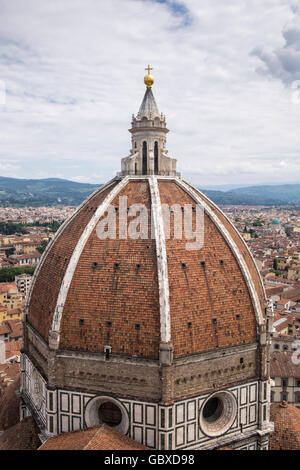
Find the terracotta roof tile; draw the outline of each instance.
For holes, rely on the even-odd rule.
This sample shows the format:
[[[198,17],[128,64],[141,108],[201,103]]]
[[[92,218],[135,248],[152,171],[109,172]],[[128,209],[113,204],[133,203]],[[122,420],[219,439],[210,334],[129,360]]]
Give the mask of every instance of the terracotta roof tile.
[[[60,348],[65,349],[75,349],[93,351],[103,351],[106,344],[110,345],[114,354],[135,355],[154,359],[158,358],[160,330],[159,299],[155,240],[147,239],[128,239],[124,241],[118,239],[100,240],[94,230],[86,244],[78,262],[70,287],[64,307],[61,325],[61,333]],[[143,203],[150,213],[151,207],[150,194],[148,183],[143,181],[137,181],[128,183],[113,202],[112,205],[118,205],[119,197],[128,196],[128,207],[135,203]],[[134,328],[139,318],[140,330]],[[79,324],[80,318],[84,319],[84,325]],[[149,234],[150,232],[150,216],[149,218]],[[98,265],[93,268],[94,261]],[[119,229],[117,224],[117,234]]]
[[[0,437],[0,450],[36,450],[40,446],[41,442],[38,435],[39,434],[39,430],[32,417],[28,417],[11,427],[3,433]]]
[[[178,240],[172,237],[166,241],[166,246],[168,261],[168,273],[170,293],[171,325],[171,335],[174,348],[174,357],[180,357],[189,354],[195,354],[221,347],[229,347],[244,343],[249,343],[256,340],[256,319],[248,288],[246,282],[236,259],[224,236],[209,216],[205,213],[204,220],[204,246],[199,250],[186,250],[187,239]],[[175,183],[167,181],[159,181],[161,203],[170,205],[177,204],[181,206],[193,203],[192,197]],[[173,232],[174,218],[171,218],[171,234]],[[222,223],[229,225],[223,216]],[[188,328],[188,322],[192,323],[192,328]],[[243,254],[249,257],[243,247]],[[241,320],[237,321],[237,315]],[[215,325],[212,319],[216,319]]]
[[[300,364],[294,364],[292,360],[293,351],[286,351],[282,352],[276,352],[272,353],[271,357],[270,366],[270,373],[271,377],[300,377]]]
[[[22,337],[23,333],[23,324],[21,320],[19,319],[15,319],[11,320],[5,320],[0,326],[0,334],[9,334],[11,338],[17,338]]]
[[[0,283],[0,293],[2,294],[8,292],[12,289],[13,290],[17,290],[17,285],[14,283]]]
[[[157,264],[156,241],[150,236],[146,239],[112,239],[100,240],[94,228],[81,250],[69,288],[66,293],[60,325],[60,349],[96,352],[102,351],[108,343],[112,348],[112,353],[155,359],[159,358],[160,328],[160,305]],[[209,215],[205,213],[205,234],[204,247],[196,252],[186,249],[187,239],[178,240],[173,237],[166,242],[170,300],[171,335],[175,358],[191,354],[253,342],[257,339],[257,323],[249,287],[238,261],[223,232]],[[111,191],[111,187],[97,193],[88,201],[81,208],[58,234],[40,266],[30,300],[27,320],[47,342],[52,323],[59,291],[70,259],[80,237],[99,205]],[[203,196],[199,195],[209,205],[211,210],[230,234],[249,270],[264,313],[264,291],[254,262],[239,234],[235,231],[222,212]],[[141,178],[129,181],[112,202],[113,206],[118,206],[120,196],[127,196],[128,207],[139,203],[145,206],[150,217],[152,203],[148,179]],[[197,205],[192,196],[175,181],[158,180],[161,204]],[[148,230],[151,235],[151,220],[148,216]],[[118,219],[115,233],[119,234]],[[135,327],[138,318],[140,327]]]
[[[0,430],[5,430],[9,428],[19,422],[19,399],[15,393],[19,390],[20,384],[19,377],[5,389],[0,398]]]
[[[148,449],[147,447],[122,434],[114,429],[106,425],[103,425],[99,427],[95,427],[84,430],[77,431],[69,433],[63,433],[48,440],[37,450],[144,450]]]
[[[274,431],[270,437],[270,450],[300,450],[300,409],[285,403],[280,404],[274,403],[271,406],[270,421],[274,423]]]
[[[30,300],[28,320],[43,337],[48,341],[48,334],[51,327],[54,312],[59,291],[66,269],[78,241],[87,224],[101,203],[114,186],[96,193],[80,207],[76,215],[71,217],[63,230],[54,237],[54,242],[51,247],[44,260],[40,262],[39,274],[35,282],[33,282],[34,288]]]
[[[300,296],[300,287],[294,287],[296,288],[289,289],[284,292],[284,298],[290,300],[294,298],[299,298]]]
[[[20,340],[7,342],[5,343],[6,359],[7,359],[15,355],[20,355],[20,350],[22,349],[23,345],[23,339],[18,339]]]
[[[273,287],[269,286],[271,287],[266,287],[266,292],[267,296],[276,295],[277,293],[277,295],[282,293],[284,289],[284,288],[280,286],[276,287],[272,286]]]

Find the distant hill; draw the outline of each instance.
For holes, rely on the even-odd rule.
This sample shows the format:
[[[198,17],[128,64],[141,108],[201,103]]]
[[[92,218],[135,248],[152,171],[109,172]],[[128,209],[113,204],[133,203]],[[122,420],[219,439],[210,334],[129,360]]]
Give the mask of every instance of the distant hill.
[[[253,186],[254,185],[248,184],[244,185],[240,184],[223,184],[219,185],[206,185],[201,187],[205,190],[220,191],[224,192],[239,188],[245,188]]]
[[[283,185],[273,185],[251,186],[239,188],[235,188],[228,191],[219,191],[203,189],[199,189],[205,194],[216,203],[222,205],[230,204],[233,205],[283,205],[290,204],[295,205],[300,204],[300,184],[287,184]]]
[[[254,186],[243,188],[239,188],[231,190],[232,193],[236,195],[248,195],[254,197],[268,199],[272,200],[276,199],[288,204],[300,204],[300,184],[286,184],[284,185],[274,185]]]
[[[54,178],[44,179],[20,179],[0,177],[0,206],[42,206],[65,205],[78,205],[94,191],[102,185],[96,184],[79,183],[67,180]],[[287,184],[277,186],[267,185],[236,188],[225,191],[221,191],[204,189],[198,188],[218,205],[271,205],[300,204],[300,184]]]
[[[0,206],[42,206],[65,205],[78,205],[94,191],[102,185],[95,184],[79,183],[66,180],[53,178],[45,179],[20,179],[0,177]]]
[[[199,188],[204,194],[214,202],[219,205],[281,205],[285,202],[280,199],[275,197],[271,198],[263,196],[248,194],[240,193],[236,193],[233,191],[221,191],[207,190]]]

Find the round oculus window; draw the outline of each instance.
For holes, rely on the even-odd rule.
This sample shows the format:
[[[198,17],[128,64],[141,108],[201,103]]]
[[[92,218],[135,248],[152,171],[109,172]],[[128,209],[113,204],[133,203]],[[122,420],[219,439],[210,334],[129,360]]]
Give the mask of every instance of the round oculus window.
[[[100,423],[105,424],[112,427],[116,427],[117,426],[121,423],[122,419],[122,414],[120,408],[117,406],[112,402],[104,402],[99,406],[98,410],[98,414]]]
[[[128,411],[120,401],[112,397],[104,396],[96,396],[89,401],[86,406],[85,411],[85,422],[87,427],[98,426],[102,424],[105,424],[115,429],[124,434],[127,434],[129,426],[129,420]]]
[[[210,423],[216,422],[222,415],[223,411],[223,401],[218,397],[214,397],[207,401],[207,402],[204,407],[203,412],[203,416],[206,421]]]
[[[227,432],[233,424],[235,420],[237,412],[237,406],[235,397],[229,392],[217,392],[205,401],[202,407],[200,415],[200,426],[203,433],[210,437],[217,437]]]

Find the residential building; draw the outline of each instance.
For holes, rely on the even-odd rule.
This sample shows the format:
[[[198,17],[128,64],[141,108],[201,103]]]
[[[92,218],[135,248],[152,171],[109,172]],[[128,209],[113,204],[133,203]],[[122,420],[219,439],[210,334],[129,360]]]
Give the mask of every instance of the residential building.
[[[270,368],[271,377],[274,382],[271,393],[271,401],[274,403],[278,403],[285,401],[299,408],[300,408],[300,351],[285,351],[283,352],[274,352],[271,356],[271,370]]]
[[[26,298],[29,291],[32,279],[32,275],[26,274],[22,274],[15,277],[15,282],[17,286],[19,292],[25,295]]]

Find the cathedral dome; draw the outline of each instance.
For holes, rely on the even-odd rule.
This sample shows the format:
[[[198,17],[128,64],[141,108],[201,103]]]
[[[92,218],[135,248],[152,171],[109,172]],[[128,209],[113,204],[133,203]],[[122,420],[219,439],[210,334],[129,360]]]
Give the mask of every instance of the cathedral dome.
[[[151,88],[147,88],[139,111],[132,121],[130,154],[121,160],[121,173],[94,192],[60,228],[46,249],[35,272],[27,302],[24,324],[24,347],[21,357],[21,416],[33,415],[45,439],[62,433],[107,425],[150,448],[168,450],[191,448],[215,448],[229,444],[240,449],[266,449],[271,426],[269,419],[269,348],[273,314],[272,304],[267,305],[264,288],[254,260],[241,236],[223,212],[201,192],[183,179],[177,171],[177,160],[169,155],[166,146],[166,117],[158,110]]]
[[[110,345],[112,354],[158,359],[160,343],[173,343],[174,358],[251,342],[256,338],[256,324],[261,324],[265,303],[263,286],[254,261],[241,237],[222,211],[200,192],[178,177],[143,176],[137,177],[128,175],[122,178],[116,178],[100,188],[79,207],[71,218],[64,223],[45,252],[35,275],[27,309],[27,322],[47,341],[54,341],[57,349],[96,352],[103,352],[106,345]],[[186,250],[188,238],[177,239],[173,238],[175,214],[170,216],[171,227],[169,240],[164,237],[161,208],[165,206],[183,209],[189,206],[193,207],[194,226],[196,204],[203,209],[204,240],[201,249]],[[149,236],[137,239],[119,237],[119,229],[122,201],[125,196],[127,204],[128,225],[135,222],[130,209],[137,204],[143,204],[149,217]],[[96,230],[107,214],[109,204],[116,213],[116,239],[100,239]],[[155,228],[154,233],[150,233],[150,218],[151,212]]]

